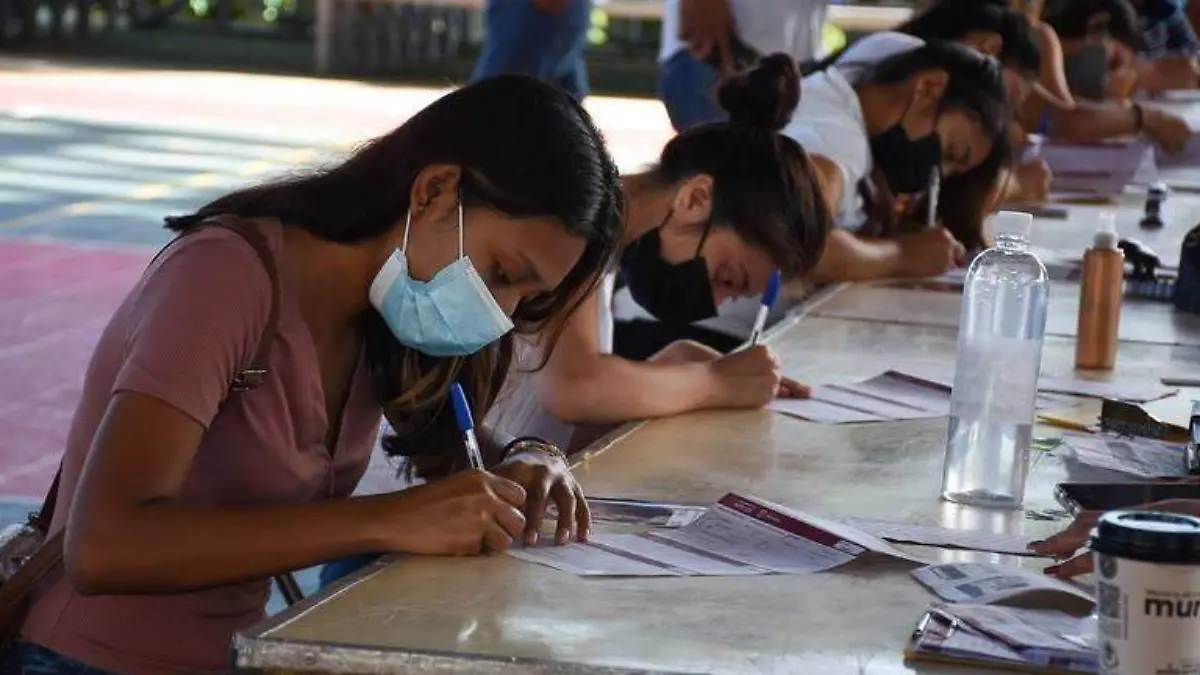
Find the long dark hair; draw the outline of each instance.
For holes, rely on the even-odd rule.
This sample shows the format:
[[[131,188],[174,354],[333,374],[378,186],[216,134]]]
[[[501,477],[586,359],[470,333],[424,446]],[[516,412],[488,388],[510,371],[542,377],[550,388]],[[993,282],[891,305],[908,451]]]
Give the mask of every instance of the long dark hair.
[[[948,74],[948,83],[938,107],[939,113],[958,109],[977,121],[993,147],[987,158],[976,168],[943,180],[937,215],[965,246],[974,247],[982,244],[982,229],[989,205],[987,197],[998,183],[1001,172],[1015,161],[1008,134],[1013,114],[998,61],[964,45],[945,41],[926,41],[923,45],[881,60],[877,63],[861,63],[840,58],[835,66],[852,71],[851,85],[898,85],[921,71],[942,70]],[[876,227],[872,234],[887,236],[895,234],[898,220],[891,191],[878,171],[861,186],[869,215]]]
[[[712,223],[732,228],[750,243],[765,250],[786,277],[801,275],[815,267],[833,223],[808,155],[796,141],[779,133],[790,120],[801,96],[799,74],[795,62],[784,53],[767,56],[751,69],[725,79],[718,88],[718,101],[729,114],[729,121],[702,125],[679,134],[666,144],[652,173],[659,181],[669,184],[701,174],[712,176],[713,184]]]
[[[1025,15],[1015,10],[1007,2],[982,0],[937,0],[919,12],[895,30],[928,41],[960,41],[973,31],[983,31],[999,34],[1003,43],[999,59],[1002,64],[1015,70],[1027,78],[1033,78],[1039,76],[1041,64],[1041,46],[1036,34]]]
[[[1136,49],[1142,46],[1140,23],[1136,9],[1128,0],[1048,0],[1044,6],[1043,19],[1063,40],[1087,38],[1089,20],[1097,14],[1105,13],[1109,15],[1107,30],[1108,34],[1121,43]]]
[[[590,116],[572,97],[550,85],[522,76],[500,76],[463,87],[437,100],[396,129],[369,142],[338,165],[225,195],[190,215],[167,219],[167,229],[181,233],[218,214],[278,218],[286,227],[299,227],[325,240],[348,244],[377,238],[403,222],[409,207],[411,188],[421,169],[434,164],[458,165],[462,169],[460,190],[464,208],[487,206],[513,217],[555,217],[567,231],[587,241],[583,255],[555,291],[520,303],[513,317],[518,331],[549,333],[551,342],[568,315],[591,290],[618,247],[622,198],[618,172]],[[376,394],[393,432],[382,440],[386,453],[407,459],[406,468],[421,476],[434,477],[457,469],[463,455],[451,408],[445,404],[451,382],[462,381],[481,420],[495,399],[509,370],[513,348],[511,335],[466,358],[433,358],[399,344],[374,308],[360,316],[366,356]]]

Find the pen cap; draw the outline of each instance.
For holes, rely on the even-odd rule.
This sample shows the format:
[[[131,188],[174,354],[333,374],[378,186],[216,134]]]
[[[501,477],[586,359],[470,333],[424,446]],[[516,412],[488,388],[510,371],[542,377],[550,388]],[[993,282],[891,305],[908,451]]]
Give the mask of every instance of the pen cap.
[[[1098,228],[1094,236],[1093,244],[1095,248],[1110,249],[1118,249],[1119,237],[1116,230],[1116,214],[1111,211],[1104,211],[1099,215]]]
[[[1032,231],[1033,218],[1031,214],[1011,211],[1001,211],[993,216],[992,221],[993,232],[997,238],[1028,240]]]
[[[456,382],[451,384],[450,393],[451,400],[454,410],[457,424],[461,430],[466,431],[474,428],[474,424],[472,416],[465,393],[460,384]]]

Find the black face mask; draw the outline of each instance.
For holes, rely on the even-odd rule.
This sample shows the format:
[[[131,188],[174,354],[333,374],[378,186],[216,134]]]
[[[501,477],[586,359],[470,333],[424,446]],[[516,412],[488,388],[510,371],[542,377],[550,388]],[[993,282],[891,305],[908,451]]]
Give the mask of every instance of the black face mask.
[[[661,256],[661,226],[645,234],[627,248],[621,259],[622,274],[634,300],[659,320],[666,323],[687,324],[716,316],[717,312],[706,262],[700,254],[712,225],[706,224],[694,257],[686,262],[674,264],[664,261]]]
[[[874,165],[882,171],[888,182],[888,186],[894,194],[919,193],[928,187],[932,173],[941,163],[942,150],[940,138],[936,131],[925,137],[917,140],[910,139],[899,121],[887,130],[871,138],[870,143]]]
[[[1065,76],[1070,91],[1078,97],[1093,100],[1102,100],[1108,87],[1109,67],[1109,59],[1106,47],[1101,44],[1089,44],[1077,53],[1064,59]]]

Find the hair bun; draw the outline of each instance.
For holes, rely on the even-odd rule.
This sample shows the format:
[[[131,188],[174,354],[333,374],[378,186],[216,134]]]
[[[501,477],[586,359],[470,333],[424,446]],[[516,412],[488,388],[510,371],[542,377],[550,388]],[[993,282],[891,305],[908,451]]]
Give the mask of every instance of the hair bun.
[[[747,125],[777,132],[783,129],[789,122],[799,102],[801,93],[799,70],[794,60],[788,54],[776,53],[763,58],[748,70],[729,76],[720,83],[717,93],[718,102],[729,114],[731,123]]]

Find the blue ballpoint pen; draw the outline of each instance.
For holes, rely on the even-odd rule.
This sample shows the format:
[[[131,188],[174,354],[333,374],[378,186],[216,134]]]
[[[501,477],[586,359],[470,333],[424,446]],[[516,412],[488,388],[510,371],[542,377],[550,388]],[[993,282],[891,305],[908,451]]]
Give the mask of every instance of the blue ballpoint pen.
[[[762,296],[761,303],[755,321],[751,335],[749,345],[753,346],[757,345],[765,327],[769,312],[775,303],[780,291],[782,282],[780,271],[775,269]]]
[[[451,399],[457,423],[464,436],[464,442],[469,460],[473,469],[480,469],[484,468],[482,456],[474,428],[473,416],[466,396],[460,384],[456,382],[451,384]]]

